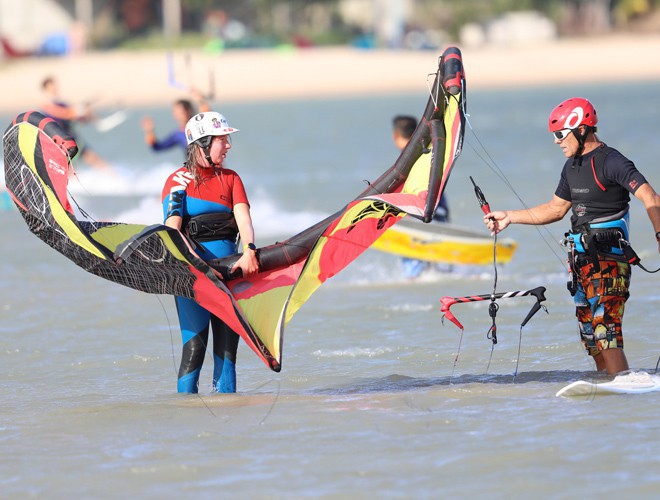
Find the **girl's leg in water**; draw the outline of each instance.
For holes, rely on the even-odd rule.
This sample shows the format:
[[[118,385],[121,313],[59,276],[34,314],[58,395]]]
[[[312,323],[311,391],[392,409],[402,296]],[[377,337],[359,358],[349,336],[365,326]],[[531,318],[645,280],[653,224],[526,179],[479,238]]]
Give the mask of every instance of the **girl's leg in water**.
[[[199,378],[208,341],[210,313],[192,300],[181,297],[175,297],[183,343],[181,363],[178,375],[177,389],[178,393],[198,393]]]
[[[214,386],[216,391],[222,393],[236,393],[236,359],[239,340],[239,335],[233,331],[223,322],[218,318],[212,315],[211,320],[213,331],[214,357]]]

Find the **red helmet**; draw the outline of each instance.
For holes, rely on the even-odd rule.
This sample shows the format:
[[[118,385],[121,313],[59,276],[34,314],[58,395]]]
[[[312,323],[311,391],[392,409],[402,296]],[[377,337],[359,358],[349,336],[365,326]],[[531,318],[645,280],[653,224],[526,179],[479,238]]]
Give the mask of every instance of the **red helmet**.
[[[554,108],[549,117],[548,124],[549,131],[553,132],[564,129],[574,129],[581,125],[586,125],[591,127],[595,127],[598,121],[596,111],[592,104],[587,99],[575,97],[564,101]]]

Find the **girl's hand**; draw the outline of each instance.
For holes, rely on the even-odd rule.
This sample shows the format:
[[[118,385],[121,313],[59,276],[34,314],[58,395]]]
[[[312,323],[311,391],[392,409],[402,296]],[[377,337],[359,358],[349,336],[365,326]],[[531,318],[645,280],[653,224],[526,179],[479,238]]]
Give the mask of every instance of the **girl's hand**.
[[[245,251],[237,261],[232,268],[230,273],[233,273],[240,268],[243,274],[243,277],[248,277],[257,273],[259,269],[258,268],[258,261],[256,257],[256,252],[247,248]]]

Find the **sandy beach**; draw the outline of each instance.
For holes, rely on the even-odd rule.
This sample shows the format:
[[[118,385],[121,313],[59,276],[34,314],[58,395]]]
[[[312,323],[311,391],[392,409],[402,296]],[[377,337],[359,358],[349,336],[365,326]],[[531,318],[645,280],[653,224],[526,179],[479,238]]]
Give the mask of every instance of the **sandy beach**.
[[[345,47],[293,50],[234,50],[212,55],[201,51],[173,52],[174,77],[185,86],[195,86],[204,92],[209,92],[211,72],[214,78],[215,103],[325,97],[415,91],[427,88],[427,75],[435,70],[440,52],[420,51],[361,50]],[[615,35],[604,37],[564,40],[548,43],[468,49],[462,49],[469,88],[506,87],[598,82],[660,81],[660,35]],[[98,107],[165,105],[187,94],[168,83],[167,53],[163,51],[115,51],[90,53],[62,58],[33,58],[9,60],[0,63],[0,112],[11,114],[37,108],[42,99],[40,83],[48,74],[58,78],[63,99],[73,102],[91,101]]]

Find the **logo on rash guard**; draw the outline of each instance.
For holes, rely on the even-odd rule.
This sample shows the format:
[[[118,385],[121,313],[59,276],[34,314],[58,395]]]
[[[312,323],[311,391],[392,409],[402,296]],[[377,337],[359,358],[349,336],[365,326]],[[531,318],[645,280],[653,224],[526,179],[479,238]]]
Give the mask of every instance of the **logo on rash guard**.
[[[184,190],[185,191],[189,183],[194,180],[193,176],[190,172],[186,171],[179,171],[172,176],[171,180],[173,184],[170,190],[170,194],[177,191]]]
[[[576,207],[575,212],[577,216],[583,216],[587,214],[587,209],[585,205],[583,204],[578,204]]]
[[[176,191],[171,193],[166,215],[165,219],[166,219],[172,216],[178,216],[183,217],[183,211],[182,207],[183,201],[184,196],[182,191]]]
[[[630,189],[633,190],[638,186],[638,181],[636,180],[632,180],[629,184]]]

